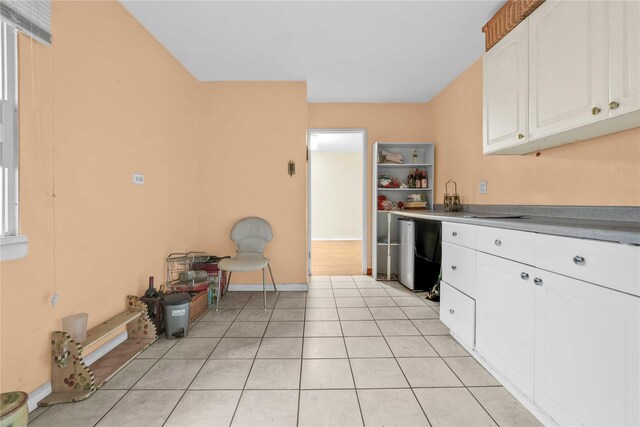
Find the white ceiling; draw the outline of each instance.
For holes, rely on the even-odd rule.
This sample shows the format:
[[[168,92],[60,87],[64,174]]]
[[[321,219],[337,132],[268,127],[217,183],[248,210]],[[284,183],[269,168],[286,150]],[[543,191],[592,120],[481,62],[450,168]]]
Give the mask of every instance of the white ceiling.
[[[328,152],[362,152],[363,148],[363,134],[358,132],[320,132],[316,133],[311,133],[309,140],[309,147],[311,151]]]
[[[426,1],[230,1],[122,0],[123,5],[200,81],[257,80],[307,81],[308,102],[427,102],[483,54],[484,38],[481,28],[505,0]]]

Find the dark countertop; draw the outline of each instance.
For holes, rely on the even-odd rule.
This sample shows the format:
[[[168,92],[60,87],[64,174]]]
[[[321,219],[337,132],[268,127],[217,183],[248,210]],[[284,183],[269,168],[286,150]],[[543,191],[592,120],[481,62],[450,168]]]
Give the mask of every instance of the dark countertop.
[[[448,212],[437,210],[403,210],[389,212],[394,215],[408,217],[429,219],[516,230],[571,237],[617,242],[624,244],[640,245],[640,222],[630,221],[615,221],[596,219],[583,219],[526,215],[519,218],[490,218],[486,212],[476,214],[485,217],[467,217],[475,214],[471,212]]]

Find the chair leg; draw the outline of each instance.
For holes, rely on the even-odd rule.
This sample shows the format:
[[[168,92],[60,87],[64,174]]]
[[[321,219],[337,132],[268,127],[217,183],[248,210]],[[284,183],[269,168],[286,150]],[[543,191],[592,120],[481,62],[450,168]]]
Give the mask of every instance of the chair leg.
[[[276,284],[274,280],[271,268],[269,263],[267,264],[269,271],[269,272],[272,282],[274,286],[274,291],[278,292],[277,291],[277,289]]]
[[[267,308],[267,302],[266,285],[265,274],[265,270],[266,269],[262,268],[262,278],[263,290],[264,306],[264,310],[268,309]]]

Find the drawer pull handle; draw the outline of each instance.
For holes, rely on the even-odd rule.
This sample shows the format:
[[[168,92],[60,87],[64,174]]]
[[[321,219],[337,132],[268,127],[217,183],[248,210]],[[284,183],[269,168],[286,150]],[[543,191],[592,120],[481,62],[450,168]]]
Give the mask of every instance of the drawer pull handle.
[[[526,272],[522,272],[520,276],[521,278],[521,279],[525,280],[529,280],[529,276]]]
[[[576,265],[584,265],[586,261],[585,258],[584,258],[581,256],[575,255],[577,256],[574,256],[573,260]]]
[[[451,267],[452,270],[456,271],[457,270],[457,266],[453,265]]]
[[[455,231],[453,231],[452,234],[453,237],[456,237],[457,236],[457,232]]]
[[[542,279],[538,278],[534,278],[534,284],[537,286],[542,286],[543,284],[543,283]]]
[[[494,243],[497,247],[500,247],[502,243],[501,240],[497,239],[496,239]]]
[[[449,313],[452,314],[456,313],[455,312],[454,309],[449,309]]]

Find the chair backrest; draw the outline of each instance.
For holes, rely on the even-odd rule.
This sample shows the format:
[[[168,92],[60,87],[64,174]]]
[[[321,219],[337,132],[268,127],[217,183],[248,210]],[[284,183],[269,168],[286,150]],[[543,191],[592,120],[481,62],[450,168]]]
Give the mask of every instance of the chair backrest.
[[[238,253],[257,253],[262,254],[265,246],[273,237],[270,225],[266,220],[258,217],[248,217],[237,222],[233,227],[231,231],[230,237],[236,244],[238,249]]]

